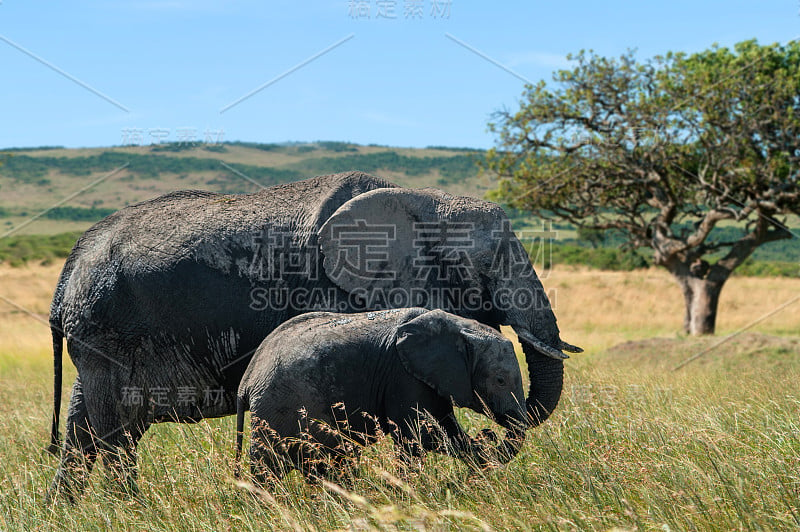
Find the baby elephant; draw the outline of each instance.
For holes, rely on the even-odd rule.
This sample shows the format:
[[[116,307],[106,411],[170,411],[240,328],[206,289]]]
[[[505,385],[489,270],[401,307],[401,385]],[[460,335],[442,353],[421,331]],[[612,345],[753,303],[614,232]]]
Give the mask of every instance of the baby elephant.
[[[381,434],[390,434],[399,446],[401,457],[420,456],[424,450],[449,453],[484,466],[488,462],[507,462],[520,450],[527,424],[520,369],[511,342],[491,327],[438,310],[413,308],[357,314],[307,313],[286,322],[268,336],[258,348],[243,377],[238,392],[237,435],[237,465],[241,454],[245,410],[252,410],[251,471],[258,482],[280,477],[294,467],[311,479],[328,473],[331,463],[338,470],[358,454],[359,447],[375,442]],[[478,442],[465,433],[454,417],[453,403],[490,416],[508,430],[504,441],[495,448]]]

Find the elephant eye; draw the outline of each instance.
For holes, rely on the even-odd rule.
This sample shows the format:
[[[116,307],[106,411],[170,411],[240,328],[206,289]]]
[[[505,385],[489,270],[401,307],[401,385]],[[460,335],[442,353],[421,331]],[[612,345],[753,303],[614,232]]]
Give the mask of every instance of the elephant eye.
[[[506,382],[504,378],[500,376],[499,375],[496,379],[496,381],[499,386],[505,386]]]

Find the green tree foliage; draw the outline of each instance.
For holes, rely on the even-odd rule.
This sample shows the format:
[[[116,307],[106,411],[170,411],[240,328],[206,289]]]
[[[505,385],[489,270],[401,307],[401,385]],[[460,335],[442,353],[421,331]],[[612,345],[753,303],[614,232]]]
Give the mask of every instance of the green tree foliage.
[[[115,212],[118,209],[110,208],[103,208],[93,207],[89,208],[69,206],[63,206],[50,209],[44,215],[47,219],[78,221],[97,221]]]
[[[490,127],[498,136],[498,147],[488,153],[487,166],[501,177],[493,198],[545,218],[567,220],[578,228],[621,231],[629,248],[651,248],[653,262],[670,270],[681,284],[686,305],[685,329],[692,334],[714,333],[718,296],[726,279],[764,243],[793,237],[781,215],[800,212],[800,184],[797,179],[800,148],[800,43],[764,45],[748,40],[731,48],[717,47],[695,54],[672,53],[639,63],[631,52],[615,60],[583,52],[574,57],[574,68],[556,73],[557,89],[542,83],[527,87],[519,111],[498,113]],[[742,230],[739,236],[721,239],[713,230],[722,222],[737,224]]]
[[[6,262],[16,267],[30,261],[40,261],[44,263],[48,263],[55,259],[61,259],[66,258],[77,240],[81,236],[82,232],[71,232],[52,235],[17,235],[0,238],[0,263]]]

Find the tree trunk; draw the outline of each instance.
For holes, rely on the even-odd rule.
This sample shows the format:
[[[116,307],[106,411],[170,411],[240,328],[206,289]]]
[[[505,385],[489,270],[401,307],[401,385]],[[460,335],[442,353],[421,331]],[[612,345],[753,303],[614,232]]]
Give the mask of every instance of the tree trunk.
[[[707,246],[704,241],[718,220],[726,218],[725,213],[712,210],[698,226],[697,232],[681,241],[674,236],[669,228],[674,219],[674,211],[660,214],[660,220],[652,232],[652,246],[655,250],[654,263],[665,268],[673,274],[681,287],[685,302],[684,331],[691,335],[714,334],[720,292],[733,271],[743,263],[763,243],[790,238],[792,233],[770,217],[775,211],[758,211],[754,230],[734,242],[723,242]],[[703,255],[721,246],[730,246],[728,252],[713,264],[702,259]]]
[[[685,304],[684,331],[691,335],[699,335],[714,334],[719,297],[724,283],[690,275],[686,276],[677,276],[683,292]]]

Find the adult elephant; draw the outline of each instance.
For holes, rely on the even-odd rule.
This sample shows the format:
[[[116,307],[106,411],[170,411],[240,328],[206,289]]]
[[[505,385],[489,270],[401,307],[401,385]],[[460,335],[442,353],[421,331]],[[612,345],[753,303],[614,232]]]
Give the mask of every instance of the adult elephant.
[[[50,318],[54,349],[54,412],[50,449],[57,453],[61,382],[62,339],[66,337],[68,352],[79,373],[73,386],[60,465],[51,492],[80,493],[99,453],[127,487],[135,487],[135,447],[150,423],[165,421],[189,422],[236,413],[236,389],[254,351],[267,334],[289,318],[313,310],[352,312],[414,306],[438,308],[496,327],[510,324],[523,342],[531,382],[527,405],[534,426],[548,417],[558,403],[562,387],[564,351],[580,351],[561,340],[551,306],[520,241],[514,235],[504,211],[495,204],[471,198],[452,196],[436,189],[408,190],[364,173],[350,171],[272,187],[253,194],[228,195],[197,191],[174,192],[121,210],[93,226],[78,241],[66,261],[55,292]]]

